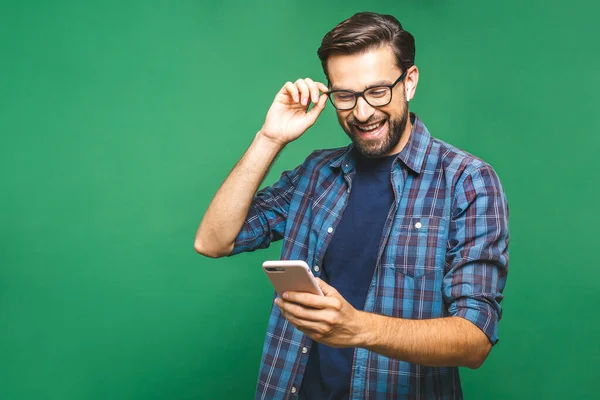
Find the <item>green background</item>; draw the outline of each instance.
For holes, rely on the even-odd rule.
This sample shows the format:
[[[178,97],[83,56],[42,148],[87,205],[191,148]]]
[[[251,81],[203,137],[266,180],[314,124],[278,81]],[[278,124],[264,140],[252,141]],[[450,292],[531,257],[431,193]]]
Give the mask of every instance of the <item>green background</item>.
[[[214,192],[260,128],[273,96],[285,81],[307,76],[324,80],[316,52],[322,36],[338,22],[363,9],[394,14],[416,38],[420,83],[411,109],[419,114],[433,135],[482,157],[494,166],[504,184],[510,205],[511,261],[499,342],[482,368],[463,371],[463,386],[467,399],[591,398],[597,391],[600,351],[598,236],[600,195],[598,185],[600,62],[596,2],[568,1],[295,1],[29,1],[0,2],[0,171],[0,399],[245,399],[253,397],[272,292],[259,263],[279,256],[280,243],[267,250],[218,260],[204,258],[193,251],[194,232]],[[347,144],[330,104],[313,129],[284,151],[265,182],[273,182],[282,170],[297,166],[311,150]]]

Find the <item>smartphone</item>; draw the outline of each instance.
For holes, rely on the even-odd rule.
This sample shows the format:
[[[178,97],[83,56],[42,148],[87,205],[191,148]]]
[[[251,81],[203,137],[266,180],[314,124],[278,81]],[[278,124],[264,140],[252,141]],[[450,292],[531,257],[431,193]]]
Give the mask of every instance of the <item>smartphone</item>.
[[[265,261],[262,265],[262,267],[280,297],[287,291],[306,292],[323,296],[323,294],[310,269],[306,262],[299,260],[275,260],[271,261]]]

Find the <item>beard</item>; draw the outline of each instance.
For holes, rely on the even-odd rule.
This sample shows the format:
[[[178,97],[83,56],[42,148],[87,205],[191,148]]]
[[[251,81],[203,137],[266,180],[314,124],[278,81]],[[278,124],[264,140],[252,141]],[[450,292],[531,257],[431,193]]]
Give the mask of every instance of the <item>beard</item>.
[[[347,126],[340,121],[341,126],[353,143],[356,149],[364,156],[370,158],[377,158],[382,157],[390,153],[397,145],[401,139],[407,124],[409,115],[407,102],[404,108],[405,112],[399,117],[395,119],[390,119],[389,115],[379,111],[370,117],[367,121],[361,122],[357,121],[353,114],[350,114],[346,120]],[[371,140],[365,139],[355,132],[354,129],[359,129],[353,125],[367,125],[373,122],[382,121],[387,119],[388,127],[385,137]]]

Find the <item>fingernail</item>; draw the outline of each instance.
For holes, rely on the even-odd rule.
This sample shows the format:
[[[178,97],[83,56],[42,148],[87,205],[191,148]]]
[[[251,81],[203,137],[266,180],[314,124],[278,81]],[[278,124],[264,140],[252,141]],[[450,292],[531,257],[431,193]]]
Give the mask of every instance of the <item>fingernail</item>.
[[[285,299],[289,299],[287,298],[289,297],[287,292],[283,294],[283,298]]]

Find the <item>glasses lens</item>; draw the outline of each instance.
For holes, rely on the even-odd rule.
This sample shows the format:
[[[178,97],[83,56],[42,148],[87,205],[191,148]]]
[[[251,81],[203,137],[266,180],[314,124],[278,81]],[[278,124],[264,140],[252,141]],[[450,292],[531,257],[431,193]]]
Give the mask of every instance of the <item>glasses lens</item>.
[[[365,94],[366,99],[370,105],[375,106],[383,106],[388,104],[391,100],[391,89],[388,87],[375,87],[366,91]]]
[[[336,108],[343,110],[350,109],[354,107],[356,100],[355,96],[352,92],[340,91],[331,93],[331,98],[333,103]]]

